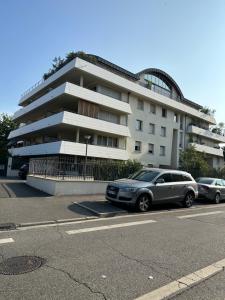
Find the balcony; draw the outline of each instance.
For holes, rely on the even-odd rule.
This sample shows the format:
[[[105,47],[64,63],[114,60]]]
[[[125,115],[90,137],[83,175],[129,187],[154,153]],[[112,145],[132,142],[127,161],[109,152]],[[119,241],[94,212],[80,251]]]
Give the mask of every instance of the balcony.
[[[85,88],[79,86],[68,82],[66,82],[34,101],[23,108],[17,111],[14,115],[14,121],[33,111],[43,109],[43,106],[48,106],[54,102],[62,103],[66,100],[70,102],[75,101],[78,99],[82,99],[90,102],[104,107],[109,108],[114,111],[121,112],[127,114],[131,114],[131,109],[129,104],[125,102],[121,101],[115,99]],[[68,97],[74,97],[74,100]]]
[[[85,144],[73,142],[63,141],[58,141],[56,142],[48,143],[29,146],[17,148],[13,148],[9,150],[10,154],[13,156],[23,156],[50,155],[63,154],[72,155],[85,156],[86,146]],[[88,156],[91,157],[102,158],[122,160],[128,160],[128,154],[126,150],[117,148],[113,148],[95,145],[88,145]]]
[[[17,129],[11,132],[10,133],[8,139],[10,139],[39,131],[44,131],[48,132],[49,128],[58,126],[71,126],[88,129],[93,131],[109,133],[110,134],[127,137],[131,135],[127,126],[117,124],[105,121],[98,119],[92,118],[77,114],[69,112],[64,111],[53,115]]]
[[[196,150],[196,151],[200,152],[204,152],[204,153],[216,156],[223,157],[223,150],[221,149],[219,149],[211,147],[208,146],[195,143],[191,143],[188,145],[194,146]]]
[[[202,136],[209,139],[213,140],[220,143],[225,143],[225,136],[219,135],[212,132],[208,130],[203,129],[193,125],[190,125],[188,128],[188,133],[190,133]]]

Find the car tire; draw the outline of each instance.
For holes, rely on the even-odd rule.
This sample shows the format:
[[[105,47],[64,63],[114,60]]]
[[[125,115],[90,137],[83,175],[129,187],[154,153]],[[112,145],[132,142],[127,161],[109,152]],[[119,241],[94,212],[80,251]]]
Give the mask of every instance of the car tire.
[[[187,193],[182,203],[184,207],[188,208],[191,207],[195,198],[194,194],[192,192],[188,192],[190,193]]]
[[[215,205],[216,204],[219,204],[220,202],[220,194],[218,193],[216,193],[214,200]]]
[[[149,196],[150,195],[144,194],[143,194],[139,196],[136,203],[136,209],[137,207],[138,211],[143,212],[147,212],[150,208],[151,204],[151,200]]]

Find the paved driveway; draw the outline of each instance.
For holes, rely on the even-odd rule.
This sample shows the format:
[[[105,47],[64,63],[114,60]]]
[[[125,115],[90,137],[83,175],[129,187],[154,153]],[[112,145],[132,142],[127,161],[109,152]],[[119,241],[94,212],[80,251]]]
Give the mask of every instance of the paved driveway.
[[[48,194],[33,188],[27,185],[26,185],[25,181],[13,179],[0,179],[0,198],[19,197],[43,197],[48,196]]]

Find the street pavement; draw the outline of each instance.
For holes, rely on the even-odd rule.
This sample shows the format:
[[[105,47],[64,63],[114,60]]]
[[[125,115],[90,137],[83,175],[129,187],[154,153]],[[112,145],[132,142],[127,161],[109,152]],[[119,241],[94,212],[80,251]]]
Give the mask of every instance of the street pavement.
[[[224,233],[225,223],[225,204],[196,206],[188,209],[155,210],[146,214],[139,214],[133,213],[110,218],[87,220],[71,223],[53,224],[31,227],[26,227],[15,230],[0,233],[0,262],[11,257],[26,255],[36,255],[46,259],[47,263],[37,270],[23,275],[0,275],[0,299],[38,299],[72,299],[81,300],[98,299],[133,300],[147,294],[144,299],[164,299],[166,292],[169,299],[181,300],[186,299],[225,299],[225,277],[224,268],[218,265],[225,265],[225,237]],[[181,277],[187,276],[189,285],[180,282]]]

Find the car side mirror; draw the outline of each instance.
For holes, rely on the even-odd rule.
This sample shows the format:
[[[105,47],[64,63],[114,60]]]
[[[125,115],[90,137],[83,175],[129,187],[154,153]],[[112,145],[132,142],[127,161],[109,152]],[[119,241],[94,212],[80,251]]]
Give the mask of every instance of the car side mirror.
[[[165,180],[162,178],[160,178],[156,180],[155,184],[161,184],[165,183]]]

